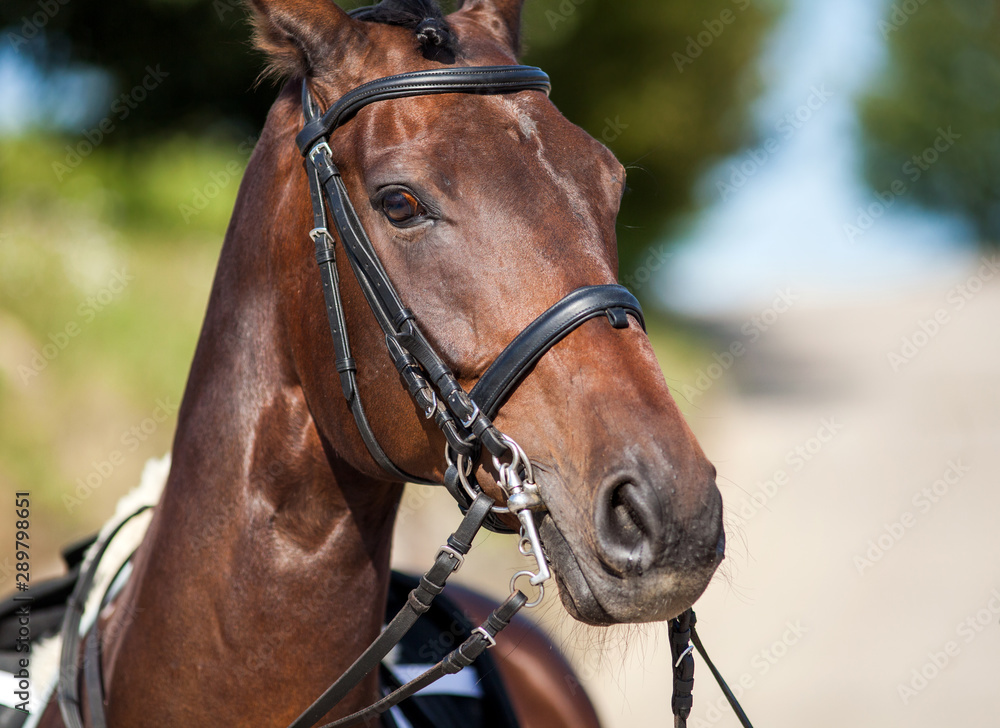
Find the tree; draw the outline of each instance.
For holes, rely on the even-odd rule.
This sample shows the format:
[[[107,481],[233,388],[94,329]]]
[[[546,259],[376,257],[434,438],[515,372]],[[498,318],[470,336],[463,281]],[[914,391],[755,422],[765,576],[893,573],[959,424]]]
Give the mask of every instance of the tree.
[[[259,127],[275,95],[273,87],[254,83],[262,67],[262,57],[251,49],[249,24],[242,0],[139,0],[127,3],[111,3],[100,0],[4,0],[0,9],[1,41],[47,70],[75,64],[93,65],[110,75],[112,92],[101,115],[120,117],[114,102],[143,83],[152,68],[166,77],[129,114],[128,123],[119,124],[110,143],[121,143],[144,137],[180,131],[199,133],[221,123]]]
[[[929,3],[925,0],[899,0],[889,10],[879,26],[888,45],[889,63],[875,87],[862,102],[862,122],[866,137],[866,171],[871,185],[880,191],[896,189],[933,209],[962,215],[971,221],[984,244],[995,246],[1000,242],[1000,6],[993,0],[957,0],[947,3]]]
[[[751,69],[774,10],[775,0],[630,0],[624,4],[607,0],[528,0],[525,11],[526,62],[543,66],[553,78],[553,99],[569,118],[609,145],[629,168],[629,188],[620,217],[619,232],[623,278],[634,269],[638,258],[663,233],[670,218],[692,205],[691,188],[696,176],[711,160],[731,153],[748,140],[744,113],[757,88]],[[199,133],[235,121],[242,133],[259,128],[276,91],[270,84],[254,85],[264,61],[249,46],[249,28],[241,0],[137,0],[125,6],[100,0],[4,0],[0,20],[4,38],[20,53],[34,53],[42,63],[84,62],[107,70],[114,80],[114,99],[140,85],[151,67],[169,74],[115,132],[111,144],[181,131]],[[27,36],[46,36],[46,43],[28,42]]]
[[[693,205],[692,188],[697,176],[713,161],[732,153],[751,140],[745,111],[758,90],[758,80],[752,72],[765,34],[777,11],[777,4],[750,0],[709,0],[683,2],[656,0],[556,0],[527,4],[527,62],[542,66],[553,79],[552,98],[567,117],[607,144],[628,168],[628,192],[623,202],[618,228],[622,280],[627,280],[650,245],[663,236],[670,221]]]

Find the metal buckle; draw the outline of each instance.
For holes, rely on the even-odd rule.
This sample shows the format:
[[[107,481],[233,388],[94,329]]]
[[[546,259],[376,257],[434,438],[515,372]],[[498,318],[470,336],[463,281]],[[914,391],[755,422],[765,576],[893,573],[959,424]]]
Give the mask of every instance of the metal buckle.
[[[329,241],[331,238],[328,228],[324,227],[319,227],[313,229],[309,231],[309,235],[314,243],[318,241],[319,236],[323,236]]]
[[[474,633],[478,633],[484,636],[488,643],[488,648],[492,648],[497,644],[495,639],[484,627],[480,626],[471,631]]]
[[[333,159],[332,151],[327,142],[324,140],[314,146],[309,152],[309,159],[314,165],[316,164],[315,155],[321,151],[325,151],[329,159]]]
[[[433,388],[427,387],[427,388],[431,393],[432,402],[427,408],[424,413],[425,419],[431,419],[434,415],[437,409],[438,404],[438,400],[436,392]]]
[[[467,429],[470,428],[480,413],[480,409],[476,403],[472,400],[473,407],[473,411],[470,416],[468,420],[460,420],[461,424]]]
[[[437,554],[438,556],[443,553],[447,554],[457,561],[453,569],[452,573],[456,572],[461,568],[464,563],[465,557],[455,549],[445,544],[440,547]]]

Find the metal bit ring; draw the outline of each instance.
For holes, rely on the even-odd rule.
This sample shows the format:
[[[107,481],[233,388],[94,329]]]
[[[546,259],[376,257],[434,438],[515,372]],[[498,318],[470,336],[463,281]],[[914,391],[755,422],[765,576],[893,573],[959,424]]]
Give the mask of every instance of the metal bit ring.
[[[520,578],[525,576],[530,577],[534,577],[536,576],[532,571],[524,570],[514,574],[510,582],[510,588],[512,593],[518,591],[516,588],[516,581]],[[538,597],[533,601],[529,602],[524,605],[524,608],[533,608],[538,606],[542,601],[544,597],[544,584],[541,583],[536,585],[538,592]]]

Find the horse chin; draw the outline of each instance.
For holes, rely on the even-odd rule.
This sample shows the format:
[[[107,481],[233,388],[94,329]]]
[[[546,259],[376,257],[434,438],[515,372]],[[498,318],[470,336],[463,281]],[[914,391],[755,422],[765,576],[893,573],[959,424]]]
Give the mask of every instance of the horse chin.
[[[620,577],[609,573],[595,562],[577,556],[553,519],[548,514],[540,525],[540,536],[551,565],[563,605],[572,617],[584,623],[597,626],[664,621],[676,617],[692,605],[706,589],[715,567],[693,573],[663,572],[658,570],[641,576]]]

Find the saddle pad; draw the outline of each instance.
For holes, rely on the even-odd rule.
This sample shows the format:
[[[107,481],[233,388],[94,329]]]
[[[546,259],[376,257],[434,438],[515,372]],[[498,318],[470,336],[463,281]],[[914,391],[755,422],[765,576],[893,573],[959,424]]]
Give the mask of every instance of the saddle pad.
[[[384,728],[517,728],[518,724],[495,662],[487,651],[472,665],[431,685],[383,716]],[[384,661],[380,671],[381,688],[385,694],[423,673],[468,637],[473,627],[465,616],[448,597],[447,589]],[[14,698],[18,653],[14,652],[13,602],[6,602],[0,609],[0,654],[0,728],[22,728],[30,715],[12,708],[18,701]],[[34,633],[39,636],[54,636],[58,631],[65,605],[79,570],[79,562],[66,553],[70,573],[34,587],[36,599],[44,605],[46,630]],[[416,577],[392,572],[386,618],[391,619],[418,582]]]
[[[395,709],[386,716],[385,724],[391,728],[516,728],[518,724],[507,693],[490,652],[486,651],[469,667],[452,676],[450,681],[439,681],[398,706],[407,722],[398,721]],[[415,677],[437,662],[467,639],[474,627],[448,595],[448,588],[435,599],[430,609],[387,657],[380,673],[384,693]],[[392,572],[385,619],[391,619],[401,607],[410,591],[418,585],[418,577]]]
[[[516,718],[492,657],[487,651],[471,666],[430,686],[384,715],[383,724],[389,728],[517,728]],[[96,538],[88,538],[63,550],[67,574],[32,586],[32,705],[48,701],[58,666],[60,642],[58,635],[68,600],[76,584],[87,550]],[[426,670],[466,639],[473,627],[455,604],[449,600],[447,588],[399,645],[387,657],[379,672],[383,691],[388,692]],[[21,702],[14,694],[19,655],[16,651],[17,611],[20,605],[11,594],[0,602],[0,728],[20,728],[36,724],[40,709],[29,715],[12,707]],[[129,570],[121,567],[141,540],[148,518],[139,518],[132,533],[125,531],[116,537],[114,546],[101,561],[99,571],[107,572],[94,593],[87,596],[88,607],[83,628],[93,621],[105,592],[120,587]],[[170,468],[169,456],[148,462],[139,486],[120,501],[115,515],[105,529],[135,511],[139,504],[156,504]],[[385,619],[395,615],[419,580],[415,577],[392,572]]]

